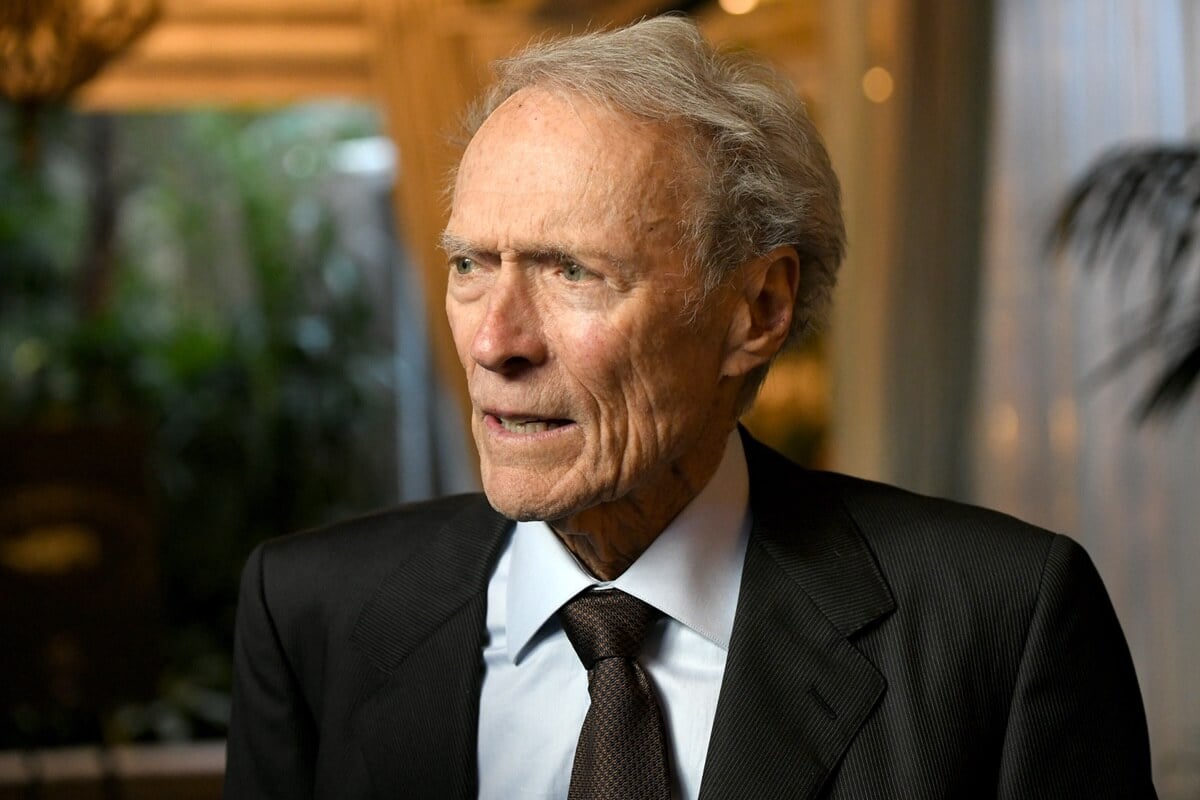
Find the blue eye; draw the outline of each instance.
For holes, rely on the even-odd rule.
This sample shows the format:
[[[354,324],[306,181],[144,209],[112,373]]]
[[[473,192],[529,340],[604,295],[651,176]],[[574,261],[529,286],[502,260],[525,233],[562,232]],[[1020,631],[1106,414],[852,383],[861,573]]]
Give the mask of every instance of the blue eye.
[[[452,260],[452,265],[457,274],[464,275],[468,274],[474,270],[475,264],[471,258],[465,257],[457,257]]]
[[[569,281],[576,282],[583,280],[588,275],[588,271],[576,263],[568,261],[563,263],[562,268],[562,273],[565,279]]]

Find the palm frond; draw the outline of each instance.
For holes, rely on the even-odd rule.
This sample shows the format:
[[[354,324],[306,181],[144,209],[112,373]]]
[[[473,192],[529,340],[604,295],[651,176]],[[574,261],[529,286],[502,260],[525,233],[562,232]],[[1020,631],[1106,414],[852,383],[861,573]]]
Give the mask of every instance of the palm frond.
[[[1121,347],[1103,370],[1110,374],[1125,367],[1145,351],[1159,353],[1168,365],[1155,377],[1135,413],[1140,422],[1178,409],[1200,385],[1200,280],[1189,280],[1189,273],[1200,261],[1200,141],[1169,145],[1160,143],[1122,147],[1103,156],[1069,190],[1056,215],[1046,247],[1058,254],[1071,249],[1088,272],[1109,271],[1115,278],[1118,291],[1141,269],[1151,269],[1152,295],[1143,333]]]
[[[1152,389],[1144,396],[1135,413],[1139,421],[1146,421],[1154,417],[1168,414],[1183,404],[1200,383],[1200,324],[1194,326],[1189,343],[1182,347],[1171,357],[1168,365],[1162,372],[1155,382]]]

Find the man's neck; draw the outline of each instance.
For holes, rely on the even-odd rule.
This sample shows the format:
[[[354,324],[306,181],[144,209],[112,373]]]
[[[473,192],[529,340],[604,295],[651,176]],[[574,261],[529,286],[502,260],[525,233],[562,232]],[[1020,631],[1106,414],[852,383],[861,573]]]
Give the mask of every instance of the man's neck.
[[[567,517],[547,522],[567,548],[589,572],[601,580],[610,581],[622,574],[653,542],[678,514],[699,494],[715,473],[724,453],[725,437],[721,437],[694,449],[686,456],[672,463],[643,485],[618,500],[597,505]]]

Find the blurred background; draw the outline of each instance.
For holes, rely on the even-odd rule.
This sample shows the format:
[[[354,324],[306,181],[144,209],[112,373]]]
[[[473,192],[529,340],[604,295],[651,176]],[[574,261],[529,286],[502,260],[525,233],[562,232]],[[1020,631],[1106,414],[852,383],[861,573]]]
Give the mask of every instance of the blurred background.
[[[445,273],[435,244],[447,212],[442,186],[458,151],[452,136],[462,111],[488,79],[488,64],[532,40],[672,10],[692,15],[714,42],[759,53],[792,78],[826,138],[843,184],[850,243],[829,334],[778,362],[747,422],[757,434],[805,462],[997,508],[1078,538],[1095,558],[1130,641],[1149,715],[1157,784],[1165,800],[1200,797],[1200,581],[1200,136],[1200,4],[1191,0],[729,0],[680,3],[606,0],[0,0],[0,798],[210,798],[219,795],[238,572],[249,550],[262,539],[389,504],[477,487],[461,380],[441,309]]]

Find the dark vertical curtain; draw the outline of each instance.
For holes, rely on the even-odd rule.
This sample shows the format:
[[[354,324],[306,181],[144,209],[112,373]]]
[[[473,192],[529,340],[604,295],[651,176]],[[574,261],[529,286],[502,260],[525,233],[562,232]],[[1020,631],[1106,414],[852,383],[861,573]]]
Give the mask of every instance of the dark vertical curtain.
[[[888,285],[889,332],[884,369],[887,403],[884,411],[888,478],[911,489],[964,499],[970,493],[969,442],[973,364],[976,351],[991,60],[992,16],[990,0],[969,3],[911,0],[900,17],[899,75],[908,83],[897,92],[900,116],[895,247]]]

